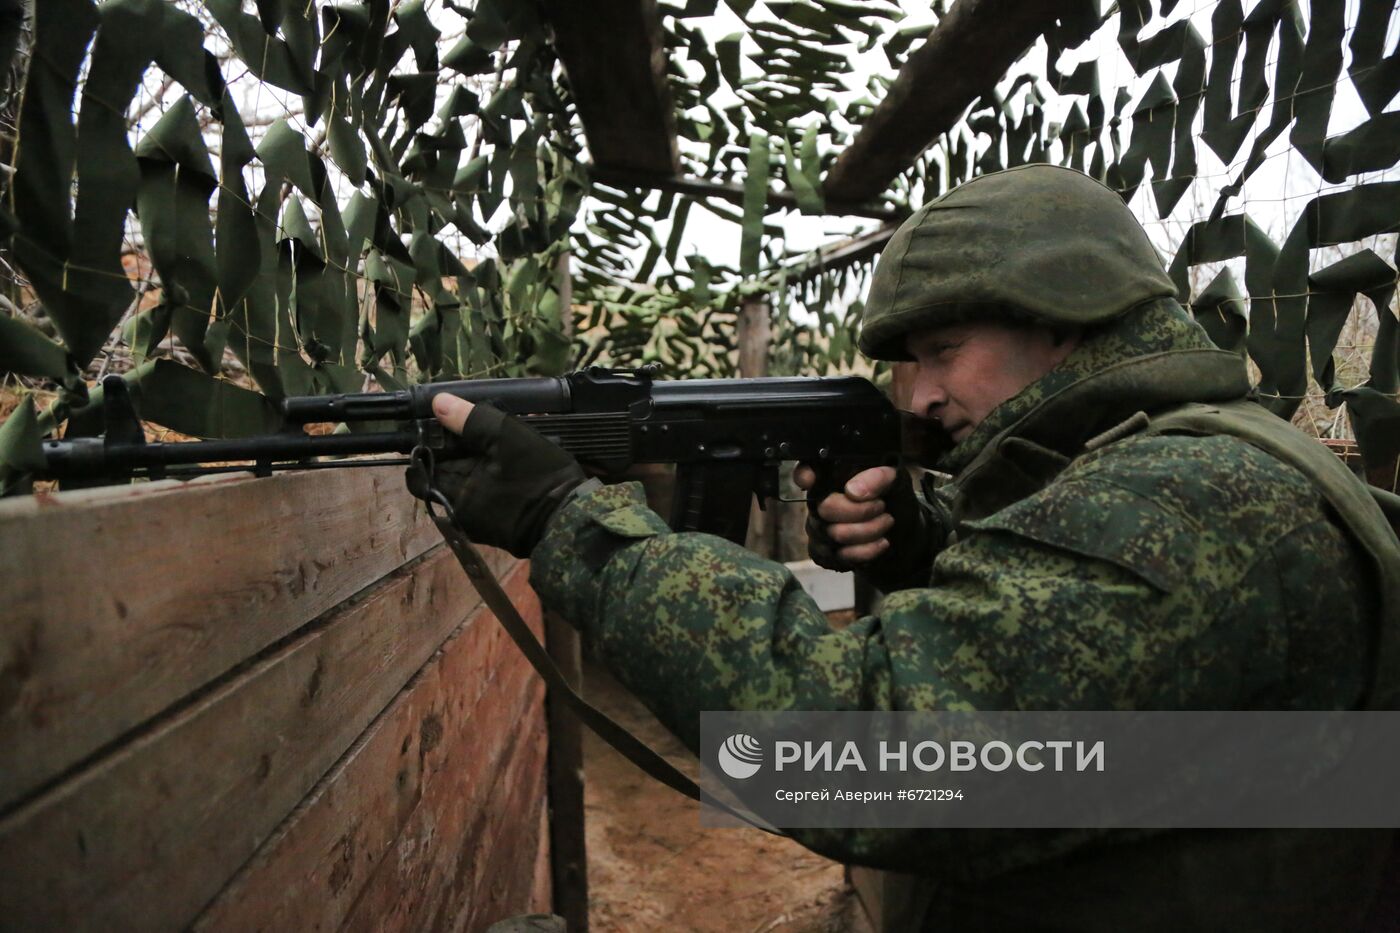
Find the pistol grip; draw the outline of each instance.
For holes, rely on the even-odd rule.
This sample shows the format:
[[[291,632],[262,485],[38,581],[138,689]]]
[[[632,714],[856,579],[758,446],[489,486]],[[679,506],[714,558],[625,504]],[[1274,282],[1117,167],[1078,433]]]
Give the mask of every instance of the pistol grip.
[[[815,518],[817,506],[832,493],[844,491],[846,484],[857,474],[867,469],[887,464],[880,461],[839,460],[809,464],[816,474],[816,482],[808,492],[807,497],[809,511]]]

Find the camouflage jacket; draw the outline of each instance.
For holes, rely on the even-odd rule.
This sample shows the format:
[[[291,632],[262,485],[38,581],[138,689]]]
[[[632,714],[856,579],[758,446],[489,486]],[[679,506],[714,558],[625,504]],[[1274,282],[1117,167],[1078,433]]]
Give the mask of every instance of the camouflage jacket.
[[[880,613],[835,632],[786,569],[714,536],[671,533],[634,486],[604,487],[577,498],[560,511],[533,557],[532,582],[545,603],[578,626],[595,654],[687,744],[696,747],[702,710],[1017,709],[1328,709],[1354,706],[1366,685],[1367,655],[1374,610],[1364,569],[1347,535],[1329,520],[1318,493],[1300,473],[1231,437],[1114,436],[1113,428],[1135,413],[1167,410],[1186,402],[1237,399],[1248,391],[1242,360],[1214,347],[1174,301],[1163,298],[1088,337],[1060,366],[1001,406],[938,464],[956,477],[947,509],[934,524],[947,536],[923,585],[888,594]],[[1086,833],[811,831],[798,838],[837,859],[953,879],[971,885],[1094,846]],[[1172,861],[1158,851],[1147,862],[1167,871]]]

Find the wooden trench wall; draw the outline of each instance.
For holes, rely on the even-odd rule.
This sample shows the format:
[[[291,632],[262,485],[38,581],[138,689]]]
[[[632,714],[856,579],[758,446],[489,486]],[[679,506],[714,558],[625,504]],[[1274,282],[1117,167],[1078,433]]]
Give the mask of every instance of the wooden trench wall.
[[[43,495],[0,504],[0,930],[379,930],[480,929],[504,917],[550,909],[544,691],[404,486],[401,467],[289,473],[258,480],[244,474]],[[544,632],[539,606],[527,583],[528,565],[497,550],[488,559],[538,634]]]

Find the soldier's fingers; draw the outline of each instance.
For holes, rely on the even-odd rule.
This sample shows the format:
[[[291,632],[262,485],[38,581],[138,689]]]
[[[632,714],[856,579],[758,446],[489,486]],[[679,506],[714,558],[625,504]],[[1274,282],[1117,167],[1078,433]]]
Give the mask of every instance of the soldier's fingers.
[[[873,560],[887,551],[890,545],[888,539],[882,538],[876,541],[864,544],[843,547],[839,549],[839,556],[849,564],[862,564]]]
[[[445,392],[441,392],[433,397],[432,402],[433,413],[437,419],[447,430],[460,435],[467,419],[471,414],[475,406],[471,403]]]
[[[794,469],[792,476],[794,484],[804,490],[809,490],[816,484],[816,473],[814,469],[805,463],[799,463]]]
[[[884,513],[886,508],[883,500],[878,499],[866,502],[857,502],[840,493],[833,493],[825,498],[818,507],[818,516],[829,523],[842,523],[866,521]]]
[[[894,525],[894,518],[886,513],[868,521],[836,524],[829,525],[827,531],[829,537],[838,544],[847,545],[857,545],[871,543],[887,536]]]
[[[850,498],[859,501],[865,501],[881,497],[893,484],[898,474],[895,467],[883,466],[865,470],[852,477],[846,484],[845,491]]]

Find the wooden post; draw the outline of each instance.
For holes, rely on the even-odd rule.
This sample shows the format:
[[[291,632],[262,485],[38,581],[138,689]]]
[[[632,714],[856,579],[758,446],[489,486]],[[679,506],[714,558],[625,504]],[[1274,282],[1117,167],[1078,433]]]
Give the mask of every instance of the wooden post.
[[[574,335],[574,326],[572,308],[571,252],[566,250],[561,253],[556,262],[556,286],[559,296],[562,329],[564,336],[571,339]]]
[[[771,345],[770,306],[766,295],[750,295],[743,298],[738,323],[739,373],[741,378],[758,378],[768,375],[768,361]],[[751,510],[747,548],[765,557],[774,557],[776,553],[778,524],[774,510],[776,503],[768,503],[768,510],[760,510],[756,501]]]
[[[548,790],[550,853],[554,912],[566,919],[570,933],[588,933],[588,883],[586,847],[582,726],[577,717],[553,696],[547,698],[546,709],[549,738],[548,765]],[[580,691],[582,684],[581,645],[577,630],[553,612],[545,615],[546,641],[551,658],[572,687]]]
[[[768,375],[768,359],[771,341],[770,307],[766,295],[753,295],[745,297],[742,301],[738,327],[739,357],[739,375],[744,378],[756,378]]]
[[[548,763],[548,795],[551,874],[554,912],[565,919],[571,933],[588,933],[588,887],[585,821],[582,727],[577,717],[552,695],[545,701],[549,740]],[[581,643],[577,630],[557,615],[548,612],[545,617],[546,643],[550,656],[571,687],[579,692],[582,688]],[[564,251],[556,263],[557,283],[565,336],[573,337],[570,252]]]

